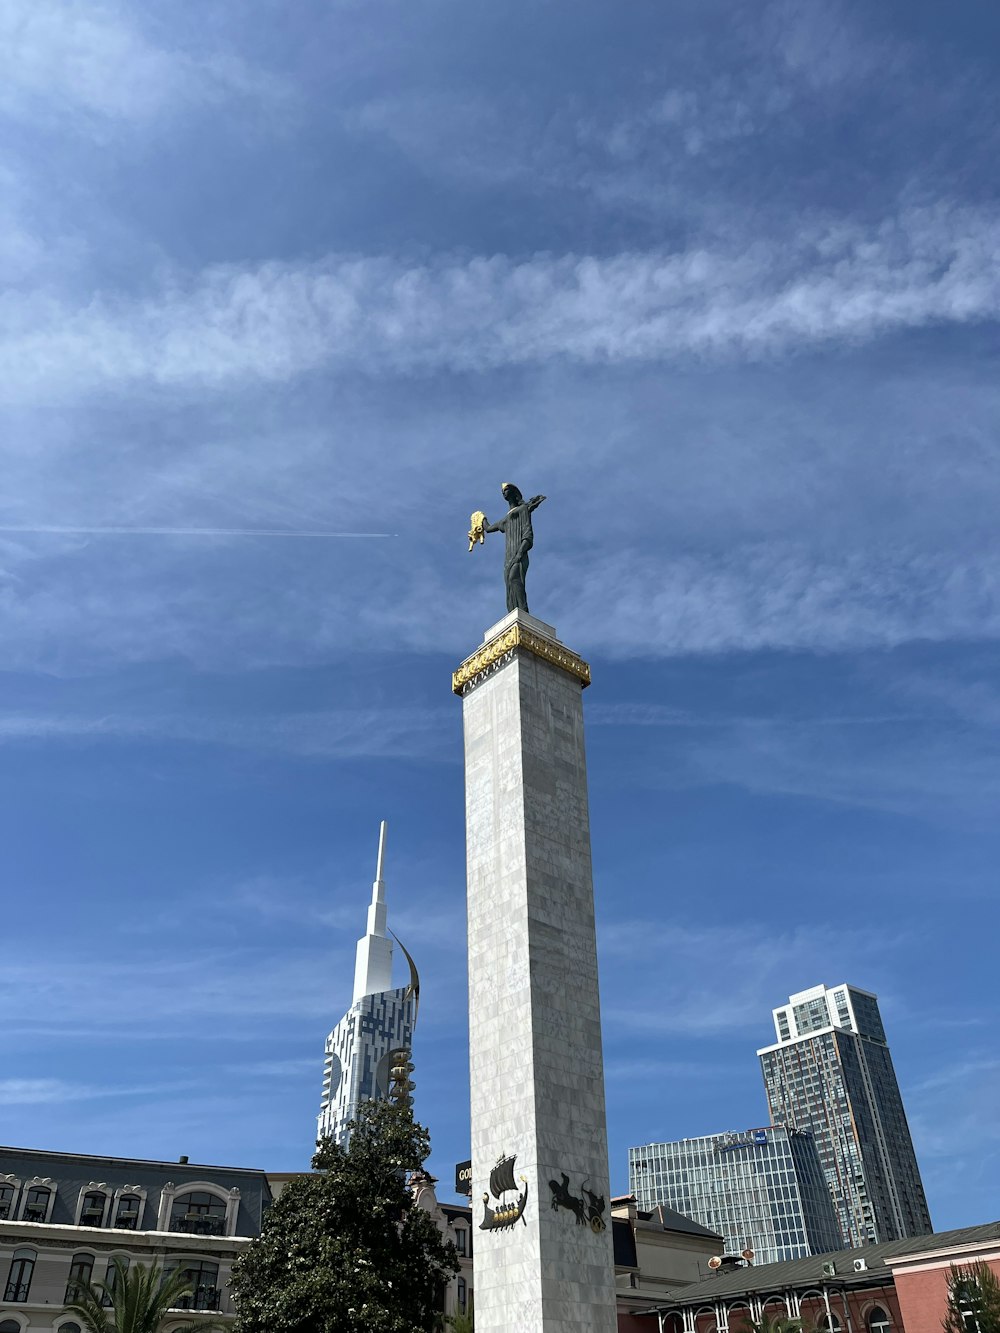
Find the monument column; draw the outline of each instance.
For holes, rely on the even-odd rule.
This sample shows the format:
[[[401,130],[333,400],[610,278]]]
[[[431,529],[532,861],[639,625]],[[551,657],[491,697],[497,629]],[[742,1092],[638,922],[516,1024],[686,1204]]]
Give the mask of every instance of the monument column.
[[[453,688],[463,699],[466,793],[473,1226],[479,1226],[475,1249],[475,1314],[477,1333],[615,1333],[616,1320],[605,1106],[582,703],[590,667],[558,640],[554,628],[517,608],[486,632],[483,645],[454,673]]]

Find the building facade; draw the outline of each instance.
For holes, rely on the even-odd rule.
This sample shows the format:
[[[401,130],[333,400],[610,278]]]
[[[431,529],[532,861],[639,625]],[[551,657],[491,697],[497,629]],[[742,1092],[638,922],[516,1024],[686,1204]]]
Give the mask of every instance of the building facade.
[[[642,1314],[647,1329],[665,1333],[745,1333],[749,1324],[764,1317],[801,1319],[803,1328],[823,1333],[940,1333],[947,1305],[947,1279],[951,1263],[961,1266],[979,1258],[1000,1268],[1000,1223],[995,1222],[960,1230],[854,1248],[772,1265],[747,1265],[719,1271],[697,1283],[677,1287],[664,1301],[648,1306]]]
[[[127,1265],[138,1262],[185,1273],[193,1290],[178,1303],[176,1325],[233,1316],[227,1288],[233,1260],[259,1231],[272,1197],[265,1174],[255,1170],[139,1160],[0,1148],[0,1330],[7,1333],[80,1333],[79,1324],[64,1310],[80,1283],[113,1280],[115,1258]]]
[[[691,1219],[661,1205],[652,1210],[641,1209],[633,1195],[611,1199],[618,1333],[652,1333],[648,1319],[640,1313],[675,1288],[703,1280],[710,1258],[721,1251],[722,1238]]]
[[[959,1275],[974,1273],[977,1265],[986,1265],[1000,1280],[1000,1223],[947,1234],[949,1244],[936,1246],[914,1245],[905,1252],[889,1256],[886,1261],[892,1273],[899,1302],[901,1316],[906,1333],[940,1333],[948,1306],[950,1281],[957,1270]],[[960,1303],[970,1333],[976,1328],[975,1299]]]
[[[317,1127],[317,1137],[331,1136],[345,1147],[349,1137],[347,1126],[364,1100],[387,1098],[389,1089],[392,1052],[402,1049],[411,1051],[419,998],[419,980],[412,960],[403,948],[410,971],[410,983],[400,988],[392,988],[393,940],[387,932],[387,908],[383,875],[386,823],[381,824],[377,865],[366,933],[357,943],[353,1004],[326,1039],[323,1089]]]
[[[452,1278],[443,1294],[442,1312],[446,1318],[457,1316],[472,1316],[474,1311],[473,1256],[474,1237],[471,1207],[463,1204],[439,1202],[435,1193],[437,1179],[422,1170],[411,1175],[409,1183],[416,1205],[430,1214],[445,1239],[454,1245],[461,1270]]]
[[[738,1255],[749,1249],[757,1262],[771,1263],[836,1249],[841,1245],[840,1233],[815,1144],[810,1134],[776,1126],[648,1145],[629,1149],[630,1187],[642,1209],[651,1209],[662,1203],[723,1236],[725,1253]]]
[[[828,988],[821,985],[791,996],[787,1004],[773,1010],[777,1042],[758,1051],[773,1125],[812,1132],[845,1244],[862,1245],[926,1234],[931,1231],[929,1212],[901,1097],[875,995],[845,984]]]

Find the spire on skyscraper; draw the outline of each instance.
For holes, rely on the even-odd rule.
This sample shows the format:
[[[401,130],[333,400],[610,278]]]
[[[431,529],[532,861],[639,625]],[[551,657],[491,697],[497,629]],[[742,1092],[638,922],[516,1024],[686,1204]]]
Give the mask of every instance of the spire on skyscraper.
[[[355,1003],[365,996],[391,989],[393,948],[392,941],[387,935],[387,909],[383,871],[387,823],[384,819],[380,825],[376,873],[372,888],[372,899],[368,910],[367,931],[357,944],[353,999]]]
[[[347,1128],[362,1101],[389,1096],[392,1071],[408,1063],[417,1011],[419,982],[413,961],[401,944],[410,972],[409,984],[392,988],[393,936],[388,928],[384,873],[387,823],[383,820],[380,825],[376,872],[367,919],[367,931],[357,942],[353,997],[351,1007],[327,1038],[323,1095],[318,1124],[319,1137],[330,1135],[345,1145],[348,1137]]]

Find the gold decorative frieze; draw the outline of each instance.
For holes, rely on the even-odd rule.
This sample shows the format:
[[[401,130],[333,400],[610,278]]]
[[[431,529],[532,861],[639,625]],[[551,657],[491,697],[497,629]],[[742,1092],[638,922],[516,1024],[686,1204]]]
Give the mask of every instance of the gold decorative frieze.
[[[453,692],[461,694],[469,683],[496,664],[502,658],[516,649],[523,649],[564,670],[579,680],[584,688],[591,683],[591,669],[583,659],[563,646],[520,625],[515,623],[464,661],[453,675]]]

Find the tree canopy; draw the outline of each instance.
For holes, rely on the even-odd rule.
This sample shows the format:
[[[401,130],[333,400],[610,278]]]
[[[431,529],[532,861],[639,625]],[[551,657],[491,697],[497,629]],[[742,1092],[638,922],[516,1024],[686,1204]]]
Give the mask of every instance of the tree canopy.
[[[974,1329],[981,1333],[1000,1333],[1000,1278],[986,1263],[980,1261],[968,1267],[952,1267],[949,1276],[949,1296],[946,1316],[943,1326],[945,1333],[969,1333]]]
[[[370,1101],[361,1105],[346,1150],[330,1138],[320,1141],[313,1163],[314,1173],[291,1180],[266,1215],[261,1234],[234,1264],[231,1288],[237,1310],[235,1333],[428,1333],[440,1326],[443,1289],[459,1267],[454,1247],[444,1239],[430,1215],[416,1205],[406,1182],[407,1173],[419,1169],[430,1152],[429,1136],[405,1105]]]
[[[803,1327],[801,1319],[788,1317],[784,1315],[775,1315],[764,1313],[759,1320],[749,1320],[744,1323],[744,1329],[749,1333],[801,1333]]]

